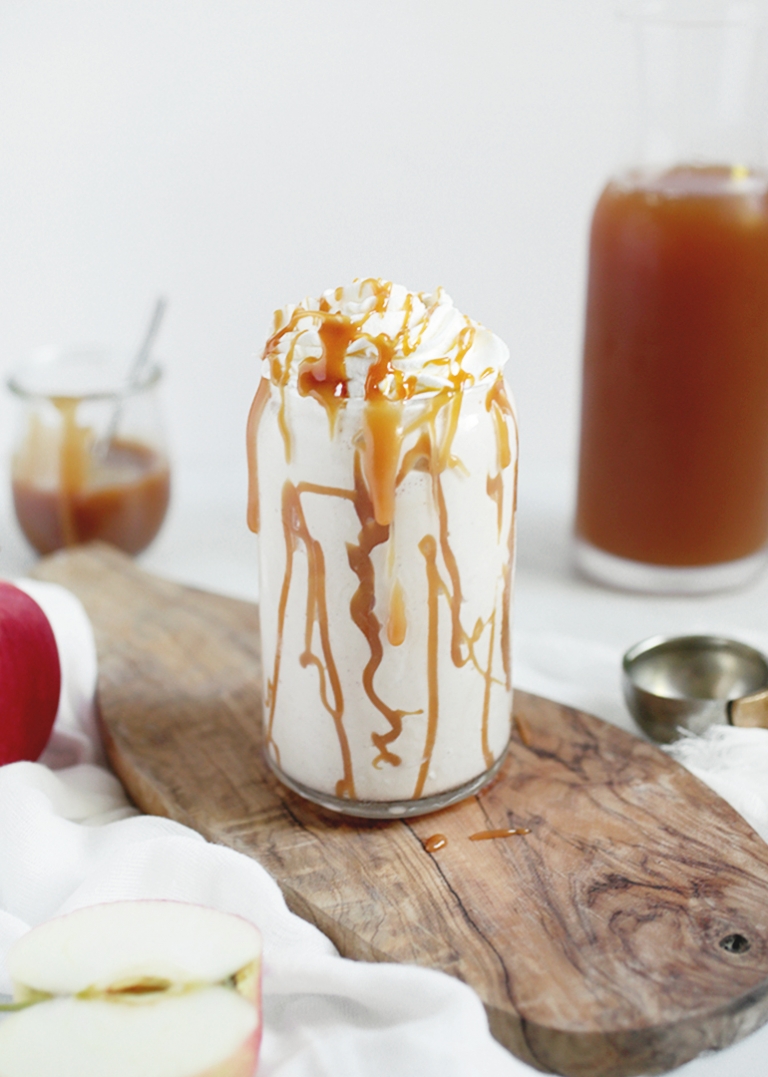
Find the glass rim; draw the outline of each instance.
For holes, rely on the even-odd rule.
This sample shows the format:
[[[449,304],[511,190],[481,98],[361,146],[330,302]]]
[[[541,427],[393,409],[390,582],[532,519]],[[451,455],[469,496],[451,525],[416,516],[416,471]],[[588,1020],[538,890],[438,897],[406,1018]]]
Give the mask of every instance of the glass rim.
[[[91,401],[125,399],[147,391],[156,385],[162,376],[162,368],[157,360],[152,359],[146,365],[136,381],[131,382],[126,375],[111,388],[102,388],[84,391],[74,391],[54,388],[47,390],[41,387],[24,384],[24,376],[31,371],[42,369],[44,363],[27,362],[16,368],[6,379],[6,387],[14,395],[23,400],[46,400],[59,399],[64,400]],[[114,355],[106,351],[82,349],[60,353],[60,359],[79,355],[97,357],[106,360],[114,359]]]

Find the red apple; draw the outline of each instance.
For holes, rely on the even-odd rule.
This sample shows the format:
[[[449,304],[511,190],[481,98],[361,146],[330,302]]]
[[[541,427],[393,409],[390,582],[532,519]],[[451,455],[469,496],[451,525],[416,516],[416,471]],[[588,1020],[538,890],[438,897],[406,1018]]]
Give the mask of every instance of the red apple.
[[[21,760],[36,760],[42,752],[50,736],[58,708],[61,684],[61,670],[56,641],[51,627],[42,609],[30,596],[10,583],[0,581],[0,765]]]

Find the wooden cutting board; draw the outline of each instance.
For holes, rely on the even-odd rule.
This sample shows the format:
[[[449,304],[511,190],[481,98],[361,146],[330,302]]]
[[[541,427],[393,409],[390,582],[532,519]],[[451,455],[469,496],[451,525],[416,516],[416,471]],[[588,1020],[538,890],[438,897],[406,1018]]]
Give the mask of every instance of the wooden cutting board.
[[[440,969],[472,985],[484,1002],[493,1033],[510,1051],[546,1072],[593,1077],[661,1073],[708,1049],[723,1047],[768,1019],[768,848],[730,807],[655,747],[588,715],[522,692],[516,694],[517,733],[503,771],[489,789],[448,810],[412,821],[356,822],[313,807],[277,783],[264,761],[261,736],[259,635],[256,606],[155,579],[109,547],[96,546],[51,556],[40,563],[36,576],[64,584],[80,596],[94,624],[99,655],[99,705],[110,760],[133,800],[144,811],[168,816],[259,860],[278,879],[290,907],[329,935],[344,955],[365,960],[410,962]],[[529,829],[529,834],[487,841],[468,840],[475,832],[508,827]],[[448,843],[433,854],[424,849],[428,837],[440,832]]]

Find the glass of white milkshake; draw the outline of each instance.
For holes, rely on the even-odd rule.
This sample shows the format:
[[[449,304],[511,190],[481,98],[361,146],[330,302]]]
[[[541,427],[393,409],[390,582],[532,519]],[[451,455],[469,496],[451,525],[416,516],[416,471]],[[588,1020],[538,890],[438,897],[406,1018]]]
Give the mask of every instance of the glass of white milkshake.
[[[263,355],[262,375],[248,421],[249,526],[260,534],[260,596],[266,753],[274,772],[291,789],[328,808],[356,816],[385,818],[427,813],[469,795],[491,779],[501,765],[510,737],[512,699],[510,645],[516,503],[517,431],[513,404],[502,373],[509,352],[499,338],[459,312],[442,289],[428,295],[369,278],[277,311]]]

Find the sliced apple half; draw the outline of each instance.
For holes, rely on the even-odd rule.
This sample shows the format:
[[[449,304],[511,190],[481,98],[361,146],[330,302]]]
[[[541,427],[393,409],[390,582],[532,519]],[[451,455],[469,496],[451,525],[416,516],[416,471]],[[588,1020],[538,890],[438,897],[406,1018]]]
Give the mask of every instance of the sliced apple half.
[[[7,957],[16,1001],[28,1006],[0,1022],[0,1077],[179,1077],[251,1077],[256,1066],[261,1035],[260,994],[261,937],[256,927],[241,918],[204,907],[169,901],[134,901],[88,907],[44,923],[21,937]]]

